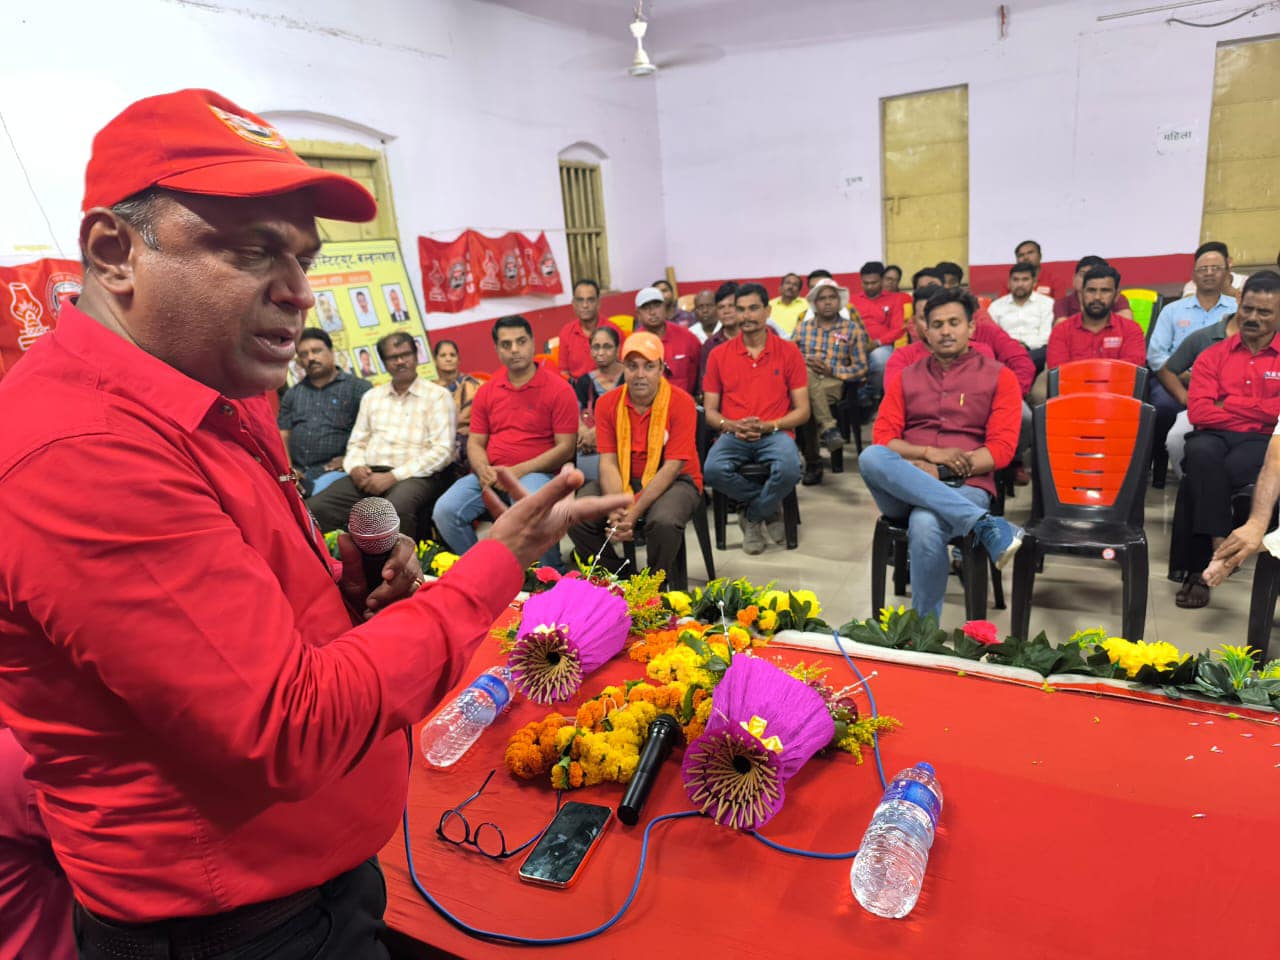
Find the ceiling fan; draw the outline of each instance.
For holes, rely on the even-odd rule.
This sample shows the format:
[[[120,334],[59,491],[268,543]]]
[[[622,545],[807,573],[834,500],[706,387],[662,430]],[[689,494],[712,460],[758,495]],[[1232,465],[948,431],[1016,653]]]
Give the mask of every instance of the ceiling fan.
[[[629,30],[636,43],[636,49],[632,62],[627,71],[632,77],[648,77],[658,72],[659,68],[667,69],[678,66],[713,62],[724,57],[724,49],[706,44],[697,45],[689,49],[663,58],[656,62],[651,60],[643,44],[648,28],[648,21],[645,15],[643,0],[638,0],[633,12],[633,18],[629,25]]]

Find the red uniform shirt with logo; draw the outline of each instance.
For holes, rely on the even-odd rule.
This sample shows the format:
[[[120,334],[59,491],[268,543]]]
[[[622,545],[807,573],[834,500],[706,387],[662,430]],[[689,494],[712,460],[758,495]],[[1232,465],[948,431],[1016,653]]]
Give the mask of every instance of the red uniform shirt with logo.
[[[704,385],[704,393],[720,395],[719,411],[726,419],[737,420],[753,416],[767,422],[775,421],[787,415],[792,409],[791,390],[807,388],[807,368],[802,354],[796,345],[767,331],[765,345],[758,357],[751,357],[741,334],[721,345],[710,354]]]
[[[537,457],[554,446],[556,434],[576,434],[579,416],[577,399],[572,387],[556,373],[544,366],[539,366],[533,377],[521,387],[512,386],[505,367],[480,387],[473,402],[470,429],[471,435],[487,435],[486,454],[490,463],[496,466],[514,466]]]
[[[1141,328],[1132,320],[1111,312],[1105,325],[1095,332],[1084,328],[1082,313],[1076,313],[1053,327],[1046,349],[1046,367],[1051,370],[1069,361],[1088,359],[1116,359],[1142,366],[1146,363],[1145,338]]]
[[[1244,343],[1238,333],[1202,351],[1196,359],[1188,391],[1188,418],[1196,429],[1212,429],[1241,432],[1272,433],[1280,416],[1280,343],[1274,338],[1255,355]]]

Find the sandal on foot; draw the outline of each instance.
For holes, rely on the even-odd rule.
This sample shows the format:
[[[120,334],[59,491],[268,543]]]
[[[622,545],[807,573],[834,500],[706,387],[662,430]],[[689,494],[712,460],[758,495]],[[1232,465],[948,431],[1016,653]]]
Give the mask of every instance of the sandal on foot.
[[[1197,609],[1205,607],[1209,604],[1210,594],[1210,588],[1198,579],[1196,581],[1185,583],[1182,589],[1178,591],[1174,601],[1179,608],[1190,609]]]

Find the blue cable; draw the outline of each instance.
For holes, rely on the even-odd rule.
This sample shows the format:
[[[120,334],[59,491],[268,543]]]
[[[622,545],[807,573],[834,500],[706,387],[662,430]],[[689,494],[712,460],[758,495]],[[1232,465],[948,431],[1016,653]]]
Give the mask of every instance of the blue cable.
[[[509,943],[533,946],[561,945],[589,939],[602,933],[617,923],[629,908],[638,891],[646,864],[651,832],[656,825],[664,821],[702,816],[699,811],[690,810],[657,816],[647,824],[643,834],[641,852],[632,886],[623,903],[611,918],[596,927],[578,934],[549,938],[535,938],[484,930],[470,925],[453,914],[424,887],[417,874],[411,847],[407,804],[403,814],[403,831],[407,866],[410,878],[417,891],[447,922],[468,935]],[[807,850],[784,845],[762,836],[754,831],[745,831],[746,835],[779,852],[821,860],[842,860],[855,858],[859,850],[837,853]],[[873,717],[878,717],[878,709],[869,684],[859,669],[842,647],[840,635],[832,631],[837,650],[861,682],[867,693]],[[877,734],[873,733],[873,746],[878,775],[883,789],[887,789]]]

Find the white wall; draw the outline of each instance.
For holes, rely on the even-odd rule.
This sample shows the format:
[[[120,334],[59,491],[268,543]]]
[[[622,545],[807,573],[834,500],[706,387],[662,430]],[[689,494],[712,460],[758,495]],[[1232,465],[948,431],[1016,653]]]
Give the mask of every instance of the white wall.
[[[59,254],[74,258],[84,169],[93,133],[128,103],[143,96],[189,86],[212,87],[253,112],[271,114],[286,136],[336,138],[323,122],[299,114],[329,115],[361,128],[340,139],[377,144],[384,134],[404,254],[421,302],[416,237],[425,233],[449,240],[462,227],[547,230],[561,269],[568,272],[557,164],[558,152],[579,141],[591,142],[605,152],[611,262],[615,285],[635,287],[649,281],[666,263],[658,147],[655,88],[601,67],[603,41],[568,26],[550,24],[499,6],[465,0],[253,0],[47,0],[5,18],[5,55],[0,58],[0,108],[14,145],[0,134],[0,264]],[[551,305],[546,297],[499,300],[463,315],[430,315],[431,328]],[[618,45],[620,63],[627,63],[627,46]],[[19,156],[32,182],[29,190],[19,164]]]
[[[1201,29],[1165,24],[1168,13],[1098,23],[1097,15],[1156,4],[1070,0],[1030,10],[1013,0],[1007,40],[998,40],[995,2],[969,18],[934,27],[927,5],[872,0],[854,5],[832,2],[825,20],[838,35],[821,42],[778,47],[764,41],[704,65],[677,68],[658,76],[658,89],[669,256],[685,277],[757,276],[820,267],[847,271],[882,253],[879,111],[881,97],[968,83],[970,120],[970,263],[1010,263],[1014,243],[1033,235],[1049,260],[1067,260],[1095,252],[1111,256],[1147,256],[1189,251],[1198,245],[1216,43],[1280,32],[1280,11],[1275,6],[1221,28]],[[1191,124],[1199,135],[1190,150],[1157,154],[1155,132],[1160,124]],[[1178,11],[1184,19],[1219,21],[1253,4],[1223,3]],[[862,188],[841,189],[845,176],[864,177]],[[861,24],[874,24],[874,32],[857,34]]]

